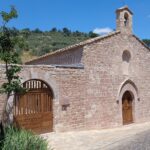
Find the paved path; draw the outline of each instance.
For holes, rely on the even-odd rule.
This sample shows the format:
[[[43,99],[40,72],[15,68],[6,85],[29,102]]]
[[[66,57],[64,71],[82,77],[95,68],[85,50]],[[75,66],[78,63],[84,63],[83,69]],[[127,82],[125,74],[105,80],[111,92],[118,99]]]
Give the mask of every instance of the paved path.
[[[147,122],[147,123],[127,125],[119,128],[109,129],[98,130],[84,131],[73,132],[59,133],[50,133],[42,135],[46,138],[49,144],[53,149],[54,150],[150,150],[150,122]]]

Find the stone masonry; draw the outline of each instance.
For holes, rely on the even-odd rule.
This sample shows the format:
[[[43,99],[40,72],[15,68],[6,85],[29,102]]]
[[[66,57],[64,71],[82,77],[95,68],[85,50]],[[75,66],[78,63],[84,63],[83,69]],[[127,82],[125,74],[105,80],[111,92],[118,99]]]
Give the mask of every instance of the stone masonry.
[[[150,121],[150,83],[150,71],[149,67],[150,63],[150,49],[132,33],[132,17],[133,13],[126,7],[121,8],[116,11],[117,15],[117,27],[116,31],[104,36],[94,38],[52,53],[26,63],[23,67],[22,71],[20,75],[22,79],[22,83],[30,79],[39,79],[44,81],[50,86],[54,93],[53,104],[53,122],[54,120],[53,131],[61,131],[84,130],[107,128],[109,128],[123,125],[122,112],[122,97],[125,91],[131,91],[133,98],[132,110],[134,123]],[[1,74],[0,79],[2,84],[4,80],[3,73],[3,67],[0,68]],[[0,110],[2,114],[3,99],[0,95]],[[62,108],[66,105],[65,109]],[[71,55],[72,50],[73,54]]]

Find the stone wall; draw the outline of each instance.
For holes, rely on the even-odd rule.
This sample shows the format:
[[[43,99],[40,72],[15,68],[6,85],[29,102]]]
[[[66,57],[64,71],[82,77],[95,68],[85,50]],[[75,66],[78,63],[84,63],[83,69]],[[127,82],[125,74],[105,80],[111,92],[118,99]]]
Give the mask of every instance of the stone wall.
[[[150,84],[150,70],[148,66],[150,65],[150,51],[140,42],[133,35],[117,34],[113,36],[104,40],[87,45],[84,48],[84,50],[82,62],[84,66],[87,77],[87,81],[86,88],[87,86],[86,97],[85,121],[88,128],[102,128],[113,127],[122,125],[122,97],[118,96],[121,92],[121,89],[124,83],[128,83],[130,82],[136,86],[137,90],[135,89],[137,93],[134,96],[133,108],[134,122],[141,122],[145,121],[150,120],[150,113],[149,109],[150,105],[150,90],[149,92],[150,87],[149,82]],[[129,61],[126,66],[124,66],[124,61],[122,57],[124,51],[127,51],[132,55]],[[124,72],[125,67],[128,70]]]
[[[24,80],[23,82],[29,79],[39,79],[43,80],[50,85],[53,90],[54,96],[53,102],[54,120],[54,131],[64,131],[76,129],[84,129],[84,113],[85,109],[84,105],[85,95],[85,85],[86,81],[84,69],[80,69],[76,68],[77,69],[63,68],[58,68],[47,66],[25,66],[21,75]],[[62,106],[68,104],[70,105],[65,109],[67,110],[63,110]]]
[[[31,61],[32,62],[25,63],[28,64],[33,64],[31,65],[35,64],[37,65],[39,64],[43,64],[47,65],[52,64],[50,65],[54,64],[58,64],[56,65],[62,64],[60,65],[80,64],[81,62],[82,55],[83,51],[83,48],[81,47],[77,48],[74,48],[70,50],[59,52],[61,53],[57,53],[57,51],[53,53],[55,54],[51,55],[47,55],[46,57],[41,57],[40,59]]]
[[[150,71],[149,67],[150,61],[150,53],[148,49],[132,35],[128,36],[120,33],[101,40],[87,45],[83,47],[83,56],[80,62],[85,66],[82,68],[68,68],[46,65],[29,65],[23,66],[22,72],[19,74],[22,78],[22,83],[30,79],[39,79],[44,81],[52,88],[54,95],[53,103],[54,121],[54,126],[53,124],[54,131],[61,131],[82,130],[95,129],[108,128],[122,125],[122,98],[121,93],[128,88],[134,93],[135,93],[134,98],[133,106],[134,122],[142,122],[150,120],[150,100],[149,102],[150,96],[150,75]],[[127,60],[122,58],[123,53],[126,49],[131,55],[131,57],[128,62]],[[0,72],[0,80],[2,84],[5,79],[4,74],[4,69],[1,65]],[[0,99],[0,113],[3,106],[4,99],[1,94]],[[126,71],[124,71],[124,66],[126,66]]]

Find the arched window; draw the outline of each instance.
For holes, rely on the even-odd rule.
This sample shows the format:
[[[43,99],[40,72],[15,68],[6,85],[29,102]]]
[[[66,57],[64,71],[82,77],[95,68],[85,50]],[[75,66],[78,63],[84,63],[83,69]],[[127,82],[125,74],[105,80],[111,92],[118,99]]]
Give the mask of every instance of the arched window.
[[[129,21],[129,18],[128,13],[125,13],[124,18],[124,25],[127,26]]]
[[[125,50],[122,55],[122,67],[123,73],[124,75],[128,75],[129,73],[129,63],[131,59],[131,55],[129,51],[127,50]]]
[[[129,62],[131,58],[131,55],[129,51],[125,50],[122,55],[122,60],[126,62]]]

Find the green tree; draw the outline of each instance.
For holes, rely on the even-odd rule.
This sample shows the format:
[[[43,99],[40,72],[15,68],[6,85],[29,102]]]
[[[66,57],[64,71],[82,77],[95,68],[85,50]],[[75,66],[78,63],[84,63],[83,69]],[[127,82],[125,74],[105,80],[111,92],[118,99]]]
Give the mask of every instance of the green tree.
[[[31,32],[38,33],[42,33],[42,31],[40,29],[37,28]]]
[[[20,34],[21,34],[26,38],[28,38],[31,34],[31,32],[29,28],[24,28],[26,29],[22,29],[20,32]]]
[[[0,12],[1,18],[2,16],[3,23],[2,27],[0,29],[0,59],[4,62],[5,66],[5,71],[6,79],[5,83],[3,83],[0,89],[1,94],[2,93],[6,93],[7,96],[5,101],[3,110],[2,121],[3,125],[5,126],[8,124],[10,124],[9,116],[9,112],[6,108],[8,101],[9,97],[14,93],[21,92],[25,91],[24,90],[21,85],[21,82],[18,74],[21,70],[21,67],[18,65],[17,64],[19,60],[19,56],[16,50],[16,48],[21,48],[24,46],[20,42],[20,38],[17,33],[16,31],[14,35],[14,33],[11,29],[7,27],[7,23],[11,20],[18,17],[16,9],[12,6],[10,11],[9,13],[5,12],[4,11]]]
[[[68,28],[64,27],[63,29],[63,33],[67,36],[68,36],[72,33],[71,32]]]
[[[52,28],[50,32],[57,32],[57,28],[55,27],[53,28]]]
[[[150,47],[150,39],[143,39],[143,41],[146,45]]]
[[[91,31],[89,33],[89,37],[92,38],[99,36],[98,34],[94,33]]]
[[[99,36],[98,34],[94,33],[91,31],[89,33],[89,37],[92,38]]]

